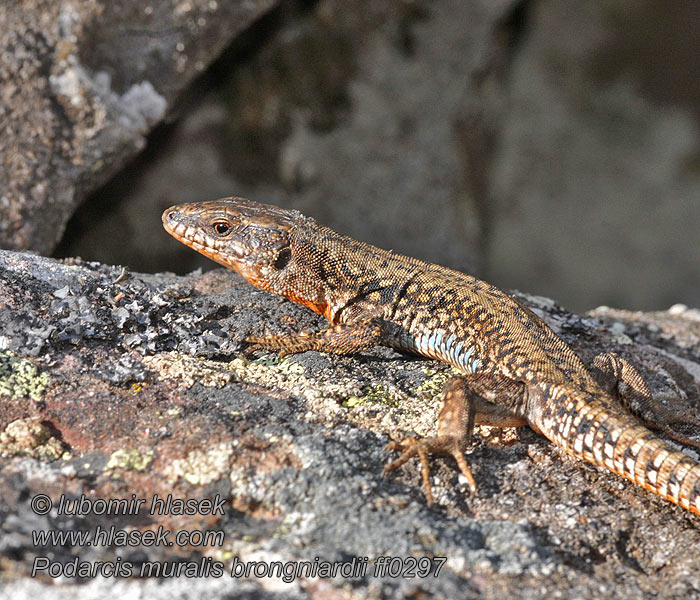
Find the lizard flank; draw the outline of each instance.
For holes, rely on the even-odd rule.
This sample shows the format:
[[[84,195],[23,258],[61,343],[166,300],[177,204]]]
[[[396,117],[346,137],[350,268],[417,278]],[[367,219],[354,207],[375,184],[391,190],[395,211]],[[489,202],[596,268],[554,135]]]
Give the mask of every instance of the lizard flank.
[[[221,200],[170,207],[163,214],[164,228],[179,241],[242,275],[249,283],[301,304],[326,317],[331,326],[313,335],[247,337],[252,349],[278,350],[281,355],[312,350],[342,354],[356,353],[380,344],[444,361],[461,372],[446,383],[436,437],[390,443],[389,447],[403,453],[384,469],[389,472],[418,455],[427,501],[432,503],[428,461],[429,454],[452,454],[474,493],[477,485],[463,452],[476,424],[507,426],[528,425],[571,455],[618,474],[688,510],[700,514],[700,464],[663,441],[629,412],[653,403],[649,389],[638,371],[619,355],[608,353],[596,356],[595,367],[611,375],[618,385],[614,393],[601,387],[581,359],[539,317],[508,294],[472,276],[374,247],[341,235],[298,212],[234,197]],[[700,448],[700,443],[675,433],[656,407],[657,419],[645,423],[678,441]],[[698,424],[688,416],[684,422]]]

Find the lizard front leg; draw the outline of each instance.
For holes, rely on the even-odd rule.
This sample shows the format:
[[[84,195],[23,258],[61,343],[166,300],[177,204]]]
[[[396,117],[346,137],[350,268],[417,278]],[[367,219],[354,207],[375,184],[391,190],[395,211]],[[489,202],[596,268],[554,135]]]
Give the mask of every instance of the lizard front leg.
[[[660,430],[669,437],[681,443],[700,449],[700,441],[689,438],[678,433],[671,428],[671,424],[684,424],[700,428],[700,420],[691,415],[687,414],[688,408],[679,406],[667,405],[655,401],[647,384],[639,372],[632,364],[617,353],[600,353],[594,359],[594,366],[611,378],[613,385],[613,393],[628,410],[643,421],[649,427]]]
[[[313,334],[298,334],[291,336],[272,335],[260,336],[250,336],[244,339],[250,345],[247,351],[252,352],[259,349],[278,350],[280,358],[286,355],[313,350],[338,354],[351,354],[365,350],[384,343],[386,338],[386,322],[380,318],[375,317],[364,319],[349,325],[341,324],[330,327]]]
[[[443,391],[442,405],[438,419],[438,432],[437,436],[417,440],[410,437],[400,442],[390,442],[386,449],[402,451],[402,455],[384,468],[385,474],[403,465],[412,457],[417,455],[421,463],[421,473],[428,505],[432,505],[433,498],[429,477],[429,454],[450,455],[454,457],[460,470],[467,480],[471,492],[476,494],[477,486],[470,467],[464,455],[464,448],[472,436],[475,423],[503,427],[513,427],[526,425],[527,421],[503,406],[517,406],[524,394],[524,385],[500,375],[482,373],[453,377],[447,383]]]

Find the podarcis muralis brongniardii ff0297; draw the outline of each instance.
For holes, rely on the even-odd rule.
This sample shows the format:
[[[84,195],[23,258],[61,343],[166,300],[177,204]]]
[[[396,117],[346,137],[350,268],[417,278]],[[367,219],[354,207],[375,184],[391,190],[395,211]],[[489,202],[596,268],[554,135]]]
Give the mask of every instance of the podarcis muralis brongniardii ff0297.
[[[428,455],[452,454],[473,492],[477,487],[463,452],[476,424],[503,426],[529,425],[568,453],[620,475],[690,511],[700,514],[700,464],[657,437],[626,409],[652,403],[650,390],[634,366],[616,354],[601,354],[595,358],[595,367],[611,374],[619,385],[615,394],[602,388],[575,352],[536,315],[507,293],[470,275],[384,250],[339,234],[300,213],[239,198],[174,206],[163,212],[164,228],[181,242],[242,275],[249,283],[301,304],[326,317],[331,326],[313,335],[247,337],[252,349],[279,350],[281,355],[314,350],[349,355],[380,344],[438,359],[454,366],[462,373],[446,383],[436,437],[390,443],[403,454],[384,469],[390,472],[417,454],[428,503],[433,501],[429,480]],[[676,434],[666,422],[646,422],[679,441],[699,447],[699,442]],[[698,424],[691,416],[686,422]]]

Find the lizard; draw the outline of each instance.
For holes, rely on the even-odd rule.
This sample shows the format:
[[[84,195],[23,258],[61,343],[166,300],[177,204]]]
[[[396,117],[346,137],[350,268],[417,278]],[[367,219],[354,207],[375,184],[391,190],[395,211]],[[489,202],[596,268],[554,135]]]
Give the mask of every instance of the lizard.
[[[436,436],[390,442],[387,447],[402,454],[384,468],[384,474],[393,471],[417,455],[427,504],[434,503],[429,474],[429,455],[452,455],[473,494],[478,488],[464,452],[477,424],[507,427],[528,425],[568,454],[605,468],[692,512],[700,515],[700,464],[649,430],[658,429],[677,441],[700,448],[700,442],[674,432],[669,423],[699,424],[693,417],[666,415],[654,404],[649,387],[634,365],[616,353],[598,354],[591,369],[540,317],[511,295],[471,275],[381,249],[340,234],[295,211],[234,197],[213,201],[184,204],[168,208],[161,217],[165,228],[175,239],[241,275],[248,283],[301,304],[326,317],[330,326],[313,334],[247,336],[248,351],[278,351],[280,356],[312,350],[348,355],[381,345],[450,363],[460,373],[450,378],[443,389]],[[608,390],[593,374],[596,368],[614,383]]]

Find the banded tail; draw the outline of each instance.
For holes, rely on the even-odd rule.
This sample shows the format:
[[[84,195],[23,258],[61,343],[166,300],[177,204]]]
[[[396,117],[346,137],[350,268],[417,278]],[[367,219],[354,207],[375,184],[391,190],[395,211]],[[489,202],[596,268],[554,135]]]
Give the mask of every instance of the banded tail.
[[[627,414],[612,401],[594,399],[590,395],[567,386],[556,384],[546,384],[540,388],[551,400],[535,417],[534,422],[545,436],[569,454],[605,468],[694,513],[700,514],[700,464],[681,452],[676,450],[641,424],[631,415]]]

